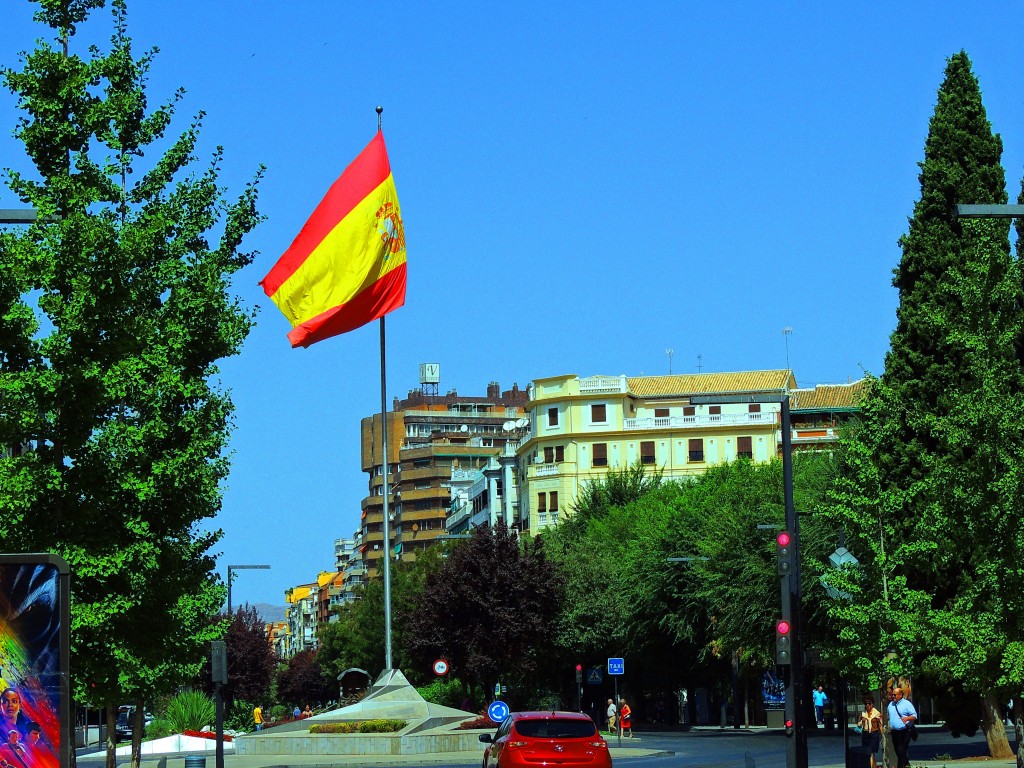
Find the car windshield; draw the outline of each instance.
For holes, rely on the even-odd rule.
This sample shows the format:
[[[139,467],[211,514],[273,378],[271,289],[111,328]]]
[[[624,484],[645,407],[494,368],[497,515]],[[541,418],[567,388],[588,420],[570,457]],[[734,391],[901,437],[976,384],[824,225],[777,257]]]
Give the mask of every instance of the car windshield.
[[[526,737],[543,738],[580,738],[591,737],[596,734],[596,727],[592,721],[586,720],[551,718],[543,719],[525,719],[516,721],[515,728],[519,734]]]

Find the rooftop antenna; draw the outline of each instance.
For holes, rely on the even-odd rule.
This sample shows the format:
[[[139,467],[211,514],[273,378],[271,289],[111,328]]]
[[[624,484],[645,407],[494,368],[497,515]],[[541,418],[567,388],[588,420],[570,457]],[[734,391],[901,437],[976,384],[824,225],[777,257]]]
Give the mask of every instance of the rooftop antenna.
[[[675,351],[671,348],[667,348],[665,351],[668,358],[669,366],[669,375],[672,375],[672,358]]]
[[[781,332],[785,336],[786,356],[786,366],[787,370],[791,370],[790,365],[790,361],[788,341],[790,335],[792,334],[793,330],[791,326],[785,326]]]
[[[702,354],[698,354],[697,357],[697,372],[701,374],[702,368]]]

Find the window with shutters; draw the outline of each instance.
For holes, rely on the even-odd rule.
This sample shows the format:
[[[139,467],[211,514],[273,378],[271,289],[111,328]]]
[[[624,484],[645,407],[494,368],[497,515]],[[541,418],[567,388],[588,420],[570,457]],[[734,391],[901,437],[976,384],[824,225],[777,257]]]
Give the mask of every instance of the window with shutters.
[[[592,466],[608,466],[607,443],[597,443],[592,446]]]
[[[748,436],[742,436],[737,438],[737,457],[751,459],[753,458],[752,445],[752,437]]]
[[[640,449],[641,463],[647,465],[651,465],[655,464],[655,441],[642,441],[640,444]]]
[[[689,449],[688,454],[690,462],[704,462],[704,446],[703,439],[699,438],[689,439]]]

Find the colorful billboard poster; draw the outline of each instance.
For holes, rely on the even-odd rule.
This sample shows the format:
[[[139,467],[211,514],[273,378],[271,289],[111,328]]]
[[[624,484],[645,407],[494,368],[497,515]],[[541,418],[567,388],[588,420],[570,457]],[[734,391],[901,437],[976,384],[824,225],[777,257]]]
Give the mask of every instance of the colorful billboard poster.
[[[68,682],[69,632],[69,570],[64,560],[52,555],[0,555],[0,738],[0,768],[69,768],[71,752],[70,706]]]
[[[785,706],[785,683],[782,677],[771,671],[766,671],[763,676],[762,683],[762,698],[765,709],[783,709]]]

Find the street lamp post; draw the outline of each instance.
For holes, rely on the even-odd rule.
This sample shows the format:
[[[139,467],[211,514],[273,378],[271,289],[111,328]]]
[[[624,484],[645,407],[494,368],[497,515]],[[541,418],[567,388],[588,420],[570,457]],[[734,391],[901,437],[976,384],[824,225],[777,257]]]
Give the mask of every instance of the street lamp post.
[[[233,572],[238,570],[247,569],[270,569],[271,565],[260,564],[256,565],[227,565],[227,612],[229,616],[232,614],[232,601],[231,596],[232,592]]]
[[[802,620],[802,603],[799,536],[799,522],[794,503],[790,417],[790,395],[782,393],[738,395],[728,394],[691,396],[691,405],[751,403],[779,403],[781,407],[780,418],[781,422],[785,519],[785,528],[791,533],[792,567],[790,574],[780,577],[783,616],[789,616],[791,627],[791,662],[788,668],[785,702],[785,718],[793,724],[794,737],[787,741],[787,768],[808,768],[808,754]]]

